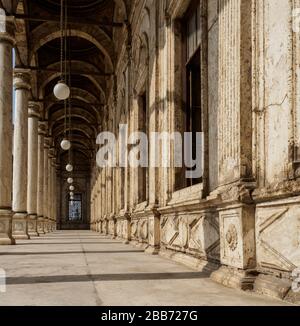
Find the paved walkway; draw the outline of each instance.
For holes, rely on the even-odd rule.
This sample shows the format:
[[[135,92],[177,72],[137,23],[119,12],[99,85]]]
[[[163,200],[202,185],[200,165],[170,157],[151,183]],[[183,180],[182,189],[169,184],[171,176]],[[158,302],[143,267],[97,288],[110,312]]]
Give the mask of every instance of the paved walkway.
[[[204,275],[181,265],[157,256],[151,256],[134,247],[125,245],[119,241],[111,240],[90,231],[65,231],[50,234],[27,241],[19,241],[17,246],[0,246],[0,267],[6,271],[7,281],[6,293],[1,293],[0,287],[0,305],[127,305],[164,305],[168,306],[177,305],[279,305],[283,303],[257,295],[226,288],[214,283]]]

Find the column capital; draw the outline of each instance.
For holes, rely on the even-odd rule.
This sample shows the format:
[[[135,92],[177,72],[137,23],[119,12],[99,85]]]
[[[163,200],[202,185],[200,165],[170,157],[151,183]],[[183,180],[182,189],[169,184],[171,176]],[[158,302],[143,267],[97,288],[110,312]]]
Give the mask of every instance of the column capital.
[[[5,12],[4,10],[0,8],[0,42],[7,42],[11,44],[13,47],[16,42],[15,39],[15,33],[16,27],[15,18],[12,16],[6,16]]]
[[[53,156],[51,159],[51,164],[52,166],[55,170],[56,173],[56,156]]]
[[[55,174],[57,173],[56,168],[56,157],[52,157],[51,162],[51,166],[54,168]]]
[[[55,148],[54,147],[50,147],[49,152],[49,158],[51,159],[55,159],[56,155],[55,154]]]
[[[39,121],[38,132],[39,135],[45,136],[46,134],[46,125],[44,121]]]
[[[44,142],[44,148],[49,150],[50,149],[52,137],[46,136]]]
[[[28,117],[31,118],[40,118],[41,111],[41,104],[38,102],[33,101],[29,101],[28,110]]]
[[[16,90],[21,89],[30,90],[31,88],[31,71],[27,69],[17,68],[18,69],[14,69],[14,78],[13,83],[14,81],[14,87]]]
[[[58,174],[62,171],[60,169],[61,167],[59,163],[58,164],[56,160],[55,165],[56,174]]]

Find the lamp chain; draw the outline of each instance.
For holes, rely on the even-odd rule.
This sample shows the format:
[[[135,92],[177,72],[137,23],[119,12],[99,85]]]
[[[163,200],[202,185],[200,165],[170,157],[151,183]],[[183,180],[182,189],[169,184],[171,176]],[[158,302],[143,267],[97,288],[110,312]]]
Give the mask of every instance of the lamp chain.
[[[63,59],[64,53],[63,55],[64,45],[64,28],[63,24],[64,18],[64,0],[61,0],[61,5],[60,22],[61,40],[61,47],[60,62],[61,78],[63,81]]]

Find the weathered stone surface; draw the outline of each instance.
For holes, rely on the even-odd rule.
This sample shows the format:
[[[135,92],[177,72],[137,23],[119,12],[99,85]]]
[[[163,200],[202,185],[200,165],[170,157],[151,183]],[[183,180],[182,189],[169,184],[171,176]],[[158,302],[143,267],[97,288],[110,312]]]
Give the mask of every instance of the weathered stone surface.
[[[46,21],[28,28],[26,21],[18,20],[16,33],[13,18],[4,21],[5,32],[0,32],[0,80],[6,81],[0,84],[0,244],[13,243],[12,230],[20,238],[28,231],[32,235],[53,232],[55,220],[59,229],[90,228],[96,232],[134,244],[152,254],[159,254],[211,274],[212,279],[226,286],[250,290],[298,303],[298,295],[292,292],[293,272],[300,267],[299,221],[300,193],[300,102],[299,91],[300,39],[297,34],[297,18],[290,17],[299,1],[279,0],[201,0],[198,12],[199,22],[189,39],[200,40],[199,60],[200,66],[198,91],[201,113],[197,126],[203,133],[202,156],[203,176],[195,186],[185,176],[186,169],[177,166],[173,142],[157,145],[149,138],[149,160],[161,163],[168,161],[170,165],[144,168],[122,165],[121,149],[135,150],[139,144],[126,145],[125,141],[132,133],[144,131],[148,134],[166,132],[183,134],[188,128],[190,115],[186,110],[191,100],[187,95],[189,86],[184,81],[191,62],[187,62],[184,38],[187,32],[184,26],[191,0],[139,1],[117,0],[95,5],[72,6],[69,35],[76,50],[69,62],[72,69],[71,91],[72,107],[68,114],[63,103],[58,103],[53,94],[53,85],[61,76],[60,52],[55,44],[60,36],[59,23]],[[47,69],[31,71],[33,96],[41,106],[39,128],[37,136],[37,116],[30,111],[28,140],[24,120],[28,108],[24,75],[17,74],[17,109],[14,151],[14,185],[12,189],[12,151],[11,90],[12,86],[11,51],[15,40],[18,51],[17,64],[28,66],[38,65]],[[117,140],[115,166],[98,167],[96,161],[98,148],[97,135],[102,131],[112,132]],[[74,222],[69,217],[69,185],[67,181],[72,176],[75,191],[82,195],[82,220]],[[51,7],[54,13],[59,7],[52,1],[49,7],[30,5],[29,15],[47,16]],[[24,6],[15,2],[2,1],[8,11],[16,10],[24,14]],[[69,137],[72,141],[71,153],[63,152],[60,147],[61,139]],[[84,15],[96,23],[83,24],[73,20]],[[113,24],[108,29],[97,23],[104,17]],[[65,167],[71,160],[76,169],[72,174],[66,173]],[[119,124],[128,125],[125,134],[119,132]],[[30,146],[27,159],[27,139]],[[17,216],[12,223],[13,212]]]
[[[268,270],[273,268],[284,274],[290,273],[298,267],[300,266],[299,218],[299,197],[297,197],[284,200],[280,200],[273,202],[264,203],[257,206],[256,215],[256,233],[257,263],[262,270]]]

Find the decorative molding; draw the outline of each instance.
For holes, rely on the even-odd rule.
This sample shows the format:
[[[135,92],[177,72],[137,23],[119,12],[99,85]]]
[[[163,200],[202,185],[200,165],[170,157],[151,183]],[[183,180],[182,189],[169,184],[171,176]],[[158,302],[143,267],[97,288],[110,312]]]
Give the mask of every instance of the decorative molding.
[[[226,239],[229,246],[231,250],[231,251],[235,251],[237,249],[238,241],[238,235],[237,230],[234,224],[231,224],[228,229],[226,233]]]

